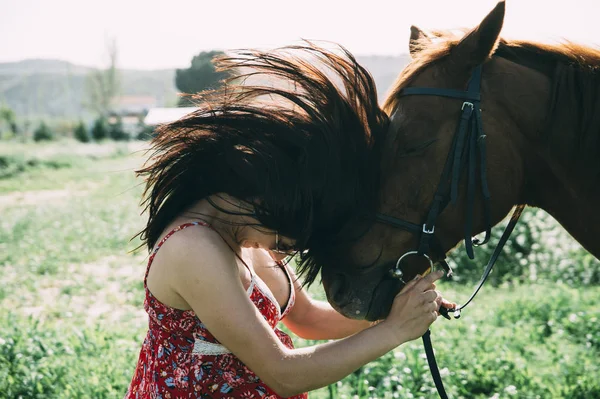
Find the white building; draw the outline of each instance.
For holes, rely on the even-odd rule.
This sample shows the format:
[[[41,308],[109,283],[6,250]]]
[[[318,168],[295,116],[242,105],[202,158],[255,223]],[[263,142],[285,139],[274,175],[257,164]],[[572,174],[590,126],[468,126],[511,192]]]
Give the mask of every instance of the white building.
[[[162,124],[173,122],[194,111],[199,108],[193,107],[181,107],[179,108],[151,108],[146,115],[143,121],[146,126],[156,126]]]

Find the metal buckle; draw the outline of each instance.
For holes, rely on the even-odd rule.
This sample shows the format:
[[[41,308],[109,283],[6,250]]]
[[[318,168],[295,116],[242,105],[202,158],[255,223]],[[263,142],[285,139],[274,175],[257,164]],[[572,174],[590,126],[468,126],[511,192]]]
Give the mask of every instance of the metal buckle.
[[[427,229],[426,223],[423,224],[422,232],[426,234],[434,234],[435,230],[435,225],[432,226],[431,229]]]
[[[470,110],[474,110],[474,104],[470,102],[467,102],[465,101],[462,106],[461,109],[462,110],[464,110],[465,106],[468,106],[472,109]]]

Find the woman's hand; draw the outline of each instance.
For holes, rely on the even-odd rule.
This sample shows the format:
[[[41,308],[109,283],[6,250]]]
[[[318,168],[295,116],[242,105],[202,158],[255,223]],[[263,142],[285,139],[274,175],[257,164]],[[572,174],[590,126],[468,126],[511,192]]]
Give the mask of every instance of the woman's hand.
[[[444,271],[438,271],[428,275],[423,278],[419,278],[409,282],[395,298],[389,315],[381,324],[387,325],[398,340],[400,344],[420,337],[426,332],[429,327],[437,318],[438,314],[438,310],[443,301],[441,294],[435,290],[435,286],[434,282],[444,275]]]

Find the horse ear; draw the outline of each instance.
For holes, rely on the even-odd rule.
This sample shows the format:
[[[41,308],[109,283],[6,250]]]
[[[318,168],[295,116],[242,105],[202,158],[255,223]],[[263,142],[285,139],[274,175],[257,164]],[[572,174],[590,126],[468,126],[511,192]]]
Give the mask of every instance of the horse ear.
[[[500,1],[496,6],[484,19],[478,26],[467,33],[455,47],[451,50],[451,58],[454,64],[464,67],[472,68],[484,62],[494,51],[499,40],[499,35],[502,28],[505,12],[505,1]]]
[[[426,46],[432,42],[425,32],[413,25],[410,29],[411,33],[409,43],[409,49],[411,57],[414,58],[417,54],[420,51]]]

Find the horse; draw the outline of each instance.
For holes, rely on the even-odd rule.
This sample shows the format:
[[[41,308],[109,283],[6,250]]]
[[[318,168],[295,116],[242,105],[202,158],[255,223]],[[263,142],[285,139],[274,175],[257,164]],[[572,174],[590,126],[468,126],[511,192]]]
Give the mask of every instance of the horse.
[[[339,240],[298,267],[314,279],[318,268],[328,300],[336,310],[348,317],[373,321],[385,318],[395,296],[410,279],[429,270],[464,239],[471,258],[473,246],[488,239],[471,239],[502,221],[514,206],[539,207],[551,215],[590,253],[600,258],[600,118],[600,50],[568,42],[552,45],[526,41],[510,41],[500,38],[506,4],[501,0],[479,25],[459,37],[449,32],[436,32],[431,36],[412,26],[409,44],[412,60],[400,73],[382,107],[389,118],[389,126],[381,145],[376,209],[371,218],[357,227],[348,224],[343,229],[349,239]]]

